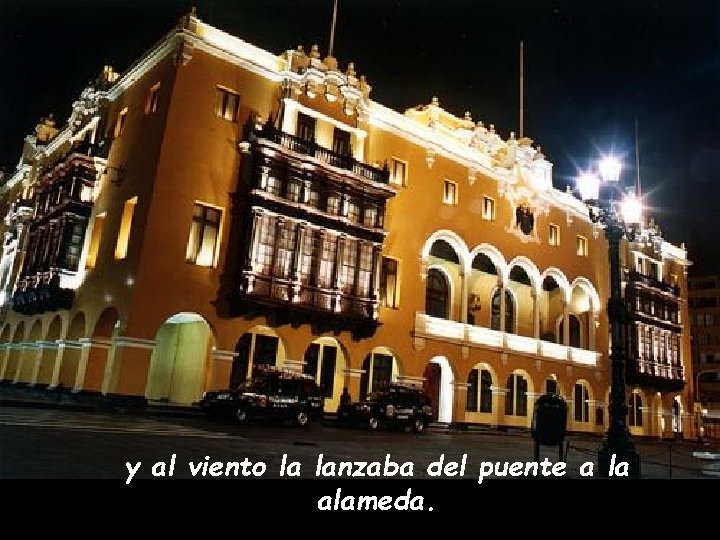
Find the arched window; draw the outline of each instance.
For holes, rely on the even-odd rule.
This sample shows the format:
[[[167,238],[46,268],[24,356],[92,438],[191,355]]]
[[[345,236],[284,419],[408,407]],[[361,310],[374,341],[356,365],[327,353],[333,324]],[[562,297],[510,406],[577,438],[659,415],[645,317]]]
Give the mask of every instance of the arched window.
[[[642,405],[642,400],[641,396],[637,393],[633,393],[630,398],[629,409],[628,413],[629,417],[629,426],[642,427],[642,413],[641,409]]]
[[[505,323],[503,328],[500,327],[500,315],[501,311],[500,302],[500,291],[498,288],[493,295],[491,303],[491,329],[509,332],[514,332],[515,324],[515,307],[512,294],[505,288]]]
[[[574,420],[577,422],[589,422],[589,392],[587,386],[582,383],[576,383],[574,389]]]
[[[468,382],[466,410],[473,412],[492,413],[492,376],[489,370],[483,369],[472,369],[468,377]]]
[[[578,348],[582,347],[581,330],[580,318],[573,314],[569,314],[569,341],[568,345],[572,347]],[[564,340],[564,321],[561,319],[559,326],[560,341]]]
[[[436,269],[430,269],[427,276],[426,295],[426,302],[425,311],[427,315],[440,318],[447,319],[449,312],[449,287],[447,279],[441,271]]]
[[[511,416],[527,416],[527,380],[521,375],[517,374],[513,374],[508,377],[506,385],[507,392],[506,397],[505,414]]]
[[[492,413],[492,376],[490,371],[482,369],[480,377],[480,412],[487,413]]]

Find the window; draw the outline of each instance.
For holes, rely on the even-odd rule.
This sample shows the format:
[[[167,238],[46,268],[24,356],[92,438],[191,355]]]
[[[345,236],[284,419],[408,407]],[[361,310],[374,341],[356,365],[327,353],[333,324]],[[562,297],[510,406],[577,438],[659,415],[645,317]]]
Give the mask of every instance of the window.
[[[440,318],[447,319],[449,315],[449,294],[448,296],[449,286],[446,277],[440,270],[434,269],[430,269],[427,275],[426,296],[426,304],[425,309],[427,315]]]
[[[127,255],[127,251],[132,222],[134,211],[138,198],[135,196],[125,202],[121,219],[120,228],[118,234],[115,252],[115,259],[119,260],[124,259]]]
[[[326,234],[322,245],[320,265],[319,266],[318,285],[323,288],[333,288],[332,277],[334,265],[335,254],[337,246],[338,237],[331,234]]]
[[[125,124],[128,111],[127,106],[121,110],[117,117],[114,132],[114,137],[117,138],[121,136],[124,129]]]
[[[470,372],[468,379],[466,410],[472,412],[492,413],[492,376],[489,370],[483,369],[482,370],[474,369]]]
[[[521,374],[513,374],[508,377],[506,385],[506,391],[505,414],[509,416],[527,416],[527,381]]]
[[[479,371],[476,369],[472,369],[469,374],[468,379],[468,383],[466,401],[466,410],[472,412],[477,411],[478,407],[478,385]]]
[[[351,156],[351,143],[350,145],[351,136],[350,132],[344,130],[336,127],[333,132],[333,145],[332,150],[337,154],[344,156]]]
[[[553,378],[550,378],[546,380],[545,391],[546,394],[558,394],[557,384],[557,380]]]
[[[69,218],[65,226],[67,230],[62,232],[66,235],[65,256],[64,267],[69,270],[74,271],[78,269],[83,243],[85,232],[85,220],[79,221],[76,219]]]
[[[294,255],[296,236],[296,223],[290,220],[283,220],[276,233],[280,236],[276,239],[277,251],[275,259],[275,266],[273,275],[280,278],[287,279],[291,277],[291,271]]]
[[[487,413],[492,413],[492,376],[490,371],[483,369],[480,373],[480,412]]]
[[[258,334],[255,334],[255,339],[252,363],[254,367],[263,366],[275,366],[279,341],[277,337]]]
[[[588,255],[587,240],[584,236],[577,236],[576,251],[577,255],[583,257]]]
[[[495,210],[495,201],[491,198],[487,197],[483,197],[482,219],[490,221],[494,221],[496,217]]]
[[[240,103],[240,96],[235,92],[226,88],[218,86],[217,88],[216,103],[216,115],[221,118],[234,122],[237,120]]]
[[[334,387],[337,352],[337,347],[332,345],[312,343],[305,352],[304,361],[304,373],[313,377],[319,385],[325,398],[332,398]]]
[[[380,281],[380,305],[391,308],[397,308],[399,304],[398,299],[399,295],[398,278],[398,260],[387,257],[382,257],[382,261]]]
[[[581,383],[576,383],[574,389],[574,420],[577,422],[589,422],[589,392],[587,386]]]
[[[630,399],[628,410],[629,420],[628,422],[630,426],[638,427],[642,427],[643,423],[642,418],[642,399],[640,395],[636,393],[632,393]]]
[[[505,292],[505,323],[503,328],[501,328],[500,321],[500,314],[501,310],[500,301],[500,291],[498,288],[494,293],[491,302],[491,329],[508,332],[514,332],[515,321],[514,314],[514,303],[512,295],[506,288]]]
[[[341,199],[338,194],[329,194],[327,198],[327,213],[334,215],[338,215],[340,209]]]
[[[186,255],[186,262],[208,267],[215,265],[221,218],[222,216],[222,210],[215,207],[204,205],[196,202],[193,209],[193,215],[190,233],[187,246]]]
[[[365,208],[364,212],[363,225],[367,227],[377,227],[378,208],[374,206],[370,206]]]
[[[150,89],[146,100],[145,111],[144,109],[145,116],[156,112],[158,103],[159,95],[160,83],[158,82]]]
[[[348,220],[352,223],[358,223],[360,219],[360,215],[361,209],[357,202],[352,200],[348,200],[346,210],[347,208],[347,212],[346,216]]]
[[[296,136],[307,142],[315,142],[315,118],[299,112],[297,120]]]
[[[86,263],[86,268],[91,269],[95,267],[97,262],[97,257],[102,237],[102,233],[106,219],[106,213],[104,212],[95,216]]]
[[[443,203],[449,205],[457,205],[457,184],[453,182],[448,180],[444,180]]]
[[[401,186],[407,186],[407,162],[400,160],[396,158],[391,158],[391,168],[390,183]]]
[[[373,269],[373,248],[372,244],[362,242],[360,245],[360,253],[357,288],[357,295],[363,297],[370,297],[371,293],[370,288],[370,282]]]
[[[357,241],[349,238],[343,238],[342,256],[340,262],[341,290],[347,294],[353,293],[355,282],[355,271],[357,264]]]
[[[558,226],[553,224],[549,224],[549,245],[554,246],[560,246],[560,231]]]

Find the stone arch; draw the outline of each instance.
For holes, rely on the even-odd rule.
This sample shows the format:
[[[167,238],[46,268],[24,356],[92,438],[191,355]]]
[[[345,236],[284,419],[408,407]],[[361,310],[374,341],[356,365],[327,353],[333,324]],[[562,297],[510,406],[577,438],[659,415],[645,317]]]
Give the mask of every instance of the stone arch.
[[[37,386],[47,386],[51,384],[58,356],[58,342],[61,338],[63,330],[63,318],[59,315],[55,315],[49,325],[42,348],[36,382]]]
[[[25,321],[21,321],[16,325],[12,334],[12,338],[3,376],[3,380],[14,381],[19,367],[22,351],[22,347],[21,343],[25,340]]]
[[[576,277],[570,285],[571,291],[577,287],[582,289],[587,295],[590,301],[590,310],[595,316],[601,311],[602,307],[598,293],[591,281],[584,277]]]
[[[465,271],[469,269],[469,251],[467,246],[463,239],[456,233],[452,231],[444,229],[433,232],[427,239],[424,244],[421,251],[421,260],[427,264],[429,260],[431,248],[436,241],[441,240],[447,242],[455,251],[459,259],[459,263],[462,270]]]
[[[539,289],[541,281],[540,272],[536,265],[531,260],[524,256],[517,256],[507,263],[508,273],[508,280],[509,278],[509,273],[515,265],[524,270],[528,276],[531,282],[531,286],[534,293],[537,293]]]
[[[519,368],[515,368],[508,376],[505,381],[500,381],[505,389],[505,414],[506,424],[511,425],[529,427],[532,419],[533,401],[532,397],[535,392],[535,386],[532,378],[526,370]]]
[[[361,366],[362,372],[360,380],[360,399],[363,400],[367,394],[373,391],[382,389],[383,386],[397,381],[401,376],[401,365],[398,356],[390,348],[383,346],[376,346],[364,358]]]
[[[205,318],[196,312],[180,312],[171,316],[159,327],[155,336],[155,344],[152,351],[145,390],[145,395],[148,400],[165,401],[182,404],[191,404],[198,401],[206,387],[212,349],[215,341],[213,330]]]
[[[38,318],[33,323],[28,334],[27,339],[22,352],[17,377],[17,382],[28,383],[32,383],[34,379],[38,357],[39,346],[43,336],[42,320]]]
[[[471,264],[479,254],[486,255],[496,267],[501,283],[504,283],[509,272],[509,269],[505,259],[501,252],[493,245],[486,243],[482,243],[474,248],[469,254],[469,263]]]
[[[82,355],[83,343],[79,340],[87,335],[86,318],[84,312],[80,311],[75,314],[70,323],[63,344],[64,345],[59,367],[57,379],[57,385],[63,388],[74,389],[76,385],[78,370]]]
[[[628,401],[628,413],[627,424],[632,434],[637,435],[644,435],[649,419],[645,413],[648,408],[648,401],[642,390],[638,388],[634,388],[629,392]]]
[[[87,361],[83,376],[82,389],[89,392],[100,392],[108,388],[105,383],[107,367],[113,363],[107,361],[114,356],[115,350],[113,340],[118,336],[121,322],[118,310],[113,307],[107,307],[102,311],[95,324],[91,337],[90,347],[88,352]]]
[[[518,321],[518,301],[514,290],[508,287],[503,288],[505,296],[505,320],[500,322],[500,306],[496,303],[500,301],[499,296],[501,288],[495,287],[492,291],[490,298],[490,328],[496,330],[511,333],[516,333]],[[496,302],[496,295],[498,299]]]
[[[303,357],[303,372],[313,377],[321,388],[325,398],[324,405],[325,411],[336,412],[340,403],[340,399],[345,383],[345,370],[350,364],[347,350],[335,337],[323,336],[312,341],[305,350]]]
[[[466,421],[476,423],[495,423],[498,411],[498,396],[494,389],[499,385],[499,380],[498,375],[494,368],[487,362],[478,362],[471,369],[468,374],[467,381],[468,385],[466,393],[465,415]],[[489,374],[489,377],[485,378],[485,373]]]
[[[563,292],[565,302],[569,302],[570,298],[570,284],[567,278],[564,273],[560,270],[554,267],[549,267],[541,273],[540,278],[540,282],[541,284],[546,277],[552,277],[559,286]]]
[[[270,327],[263,325],[257,325],[252,327],[240,336],[236,344],[234,357],[230,374],[229,387],[233,388],[252,377],[253,368],[260,366],[273,366],[281,369],[285,368],[297,370],[302,370],[302,359],[287,359],[287,352],[288,348],[283,336]]]
[[[445,423],[450,423],[453,419],[453,404],[455,375],[452,367],[446,356],[436,356],[431,358],[426,367],[423,376],[424,380],[423,385],[426,393],[430,398],[433,409],[433,416],[438,422]]]
[[[594,395],[592,386],[586,379],[580,378],[573,383],[571,398],[571,405],[569,413],[572,424],[576,430],[587,431],[592,430],[593,418],[593,408],[590,404],[594,402]]]

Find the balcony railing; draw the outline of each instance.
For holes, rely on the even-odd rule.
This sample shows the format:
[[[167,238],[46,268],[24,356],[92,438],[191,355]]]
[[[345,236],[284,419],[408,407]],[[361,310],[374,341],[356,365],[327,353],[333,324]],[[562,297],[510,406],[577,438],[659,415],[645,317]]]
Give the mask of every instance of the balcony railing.
[[[486,328],[429,316],[423,313],[416,313],[415,326],[415,334],[420,337],[437,338],[451,341],[464,345],[487,347],[507,352],[513,352],[573,363],[578,365],[597,366],[600,354],[596,352],[544,341],[538,339],[494,330]]]
[[[287,149],[300,154],[311,156],[332,166],[348,170],[371,181],[385,184],[389,183],[389,170],[376,168],[358,161],[350,155],[341,154],[320,146],[316,142],[307,140],[284,132],[266,124],[258,134],[259,139],[266,139]]]
[[[679,287],[671,284],[643,274],[634,270],[628,271],[628,281],[641,283],[645,285],[674,295],[679,296],[680,292]]]

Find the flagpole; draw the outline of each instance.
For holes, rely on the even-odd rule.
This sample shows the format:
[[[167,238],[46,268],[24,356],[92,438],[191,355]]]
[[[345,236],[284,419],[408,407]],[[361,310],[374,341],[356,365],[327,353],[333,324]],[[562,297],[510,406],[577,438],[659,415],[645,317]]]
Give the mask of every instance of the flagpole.
[[[334,39],[335,31],[337,14],[338,0],[334,0],[334,5],[330,37],[329,47],[328,52],[328,56],[333,57]]]
[[[520,42],[520,58],[519,95],[519,138],[523,139],[524,135],[524,44],[522,40]]]

